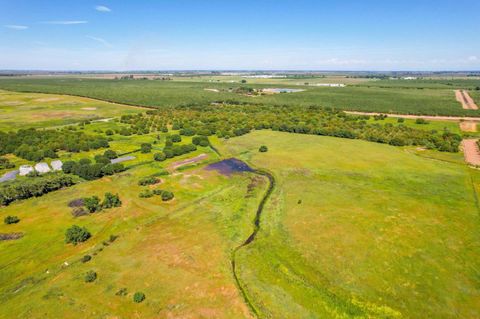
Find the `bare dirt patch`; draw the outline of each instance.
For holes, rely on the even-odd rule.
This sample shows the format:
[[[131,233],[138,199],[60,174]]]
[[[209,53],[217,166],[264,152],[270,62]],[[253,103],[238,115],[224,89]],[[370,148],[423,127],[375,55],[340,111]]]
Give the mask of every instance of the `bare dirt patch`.
[[[192,164],[200,161],[207,158],[208,156],[205,154],[203,153],[199,155],[198,156],[180,161],[175,162],[170,165],[170,170],[175,170],[182,166]]]
[[[475,165],[480,165],[480,152],[477,143],[477,139],[466,139],[462,141],[462,146],[464,154],[465,160],[468,164]]]
[[[83,107],[82,110],[86,110],[90,111],[97,110],[97,108],[95,107]]]
[[[9,240],[15,240],[20,238],[23,237],[23,233],[0,233],[0,241]]]
[[[220,91],[217,89],[210,89],[206,88],[203,90],[208,91],[219,93],[218,92]]]
[[[55,97],[49,97],[47,98],[39,98],[34,100],[37,102],[50,102],[57,101],[61,100],[61,98]]]
[[[478,110],[478,106],[476,105],[474,101],[470,96],[467,91],[463,90],[455,90],[455,94],[456,98],[457,101],[462,104],[463,109],[465,109]]]
[[[460,128],[462,131],[469,132],[476,132],[477,130],[477,124],[476,122],[468,121],[464,121],[460,122]]]

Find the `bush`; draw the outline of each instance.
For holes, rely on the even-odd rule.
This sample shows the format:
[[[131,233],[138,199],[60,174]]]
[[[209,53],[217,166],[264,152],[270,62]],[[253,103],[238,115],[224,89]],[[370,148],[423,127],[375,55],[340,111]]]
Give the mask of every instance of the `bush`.
[[[142,143],[140,149],[141,153],[150,153],[152,148],[151,144],[149,143]]]
[[[110,150],[106,150],[103,155],[104,156],[109,159],[114,159],[118,157],[117,153],[115,151],[108,149]]]
[[[138,185],[143,186],[156,184],[160,182],[160,179],[159,179],[155,177],[146,177],[139,180]]]
[[[174,198],[174,194],[172,192],[166,191],[164,191],[161,193],[162,201],[168,201]]]
[[[99,197],[95,196],[91,196],[93,197],[88,197],[83,199],[84,203],[85,206],[90,213],[93,213],[101,210],[102,206],[100,205],[100,201]]]
[[[176,135],[172,135],[171,134],[170,139],[173,143],[177,143],[182,141],[182,139],[180,135],[178,134],[174,134]]]
[[[142,191],[139,195],[140,198],[149,198],[153,196],[155,194],[150,190],[146,190]]]
[[[14,224],[19,222],[21,220],[16,216],[6,216],[4,219],[4,223],[7,224]]]
[[[108,191],[105,195],[104,200],[102,204],[102,208],[108,208],[119,207],[123,204],[122,203],[117,193],[115,195],[109,192]]]
[[[93,271],[88,271],[85,276],[85,282],[89,283],[95,281],[97,278],[97,273]]]
[[[417,118],[415,122],[417,124],[428,124],[428,123],[425,119],[421,118]]]
[[[111,129],[107,129],[105,132],[106,135],[109,136],[113,135],[114,133]]]
[[[267,146],[263,145],[261,147],[260,145],[259,152],[267,152],[268,150]]]
[[[133,297],[133,301],[137,303],[140,303],[145,300],[146,297],[144,293],[140,292],[135,292],[134,296]]]
[[[85,263],[91,260],[93,258],[89,255],[85,255],[81,258],[81,262],[84,263]]]
[[[398,118],[397,121],[399,123],[404,123],[405,119],[403,118]]]
[[[167,158],[166,157],[165,153],[161,152],[157,152],[159,153],[155,153],[154,156],[154,160],[157,161],[163,161]]]
[[[127,288],[122,288],[120,289],[116,292],[117,297],[118,296],[126,296],[128,293]]]
[[[90,232],[84,227],[80,227],[76,225],[74,225],[68,229],[67,230],[65,235],[66,237],[66,243],[71,243],[75,245],[81,242],[84,242],[90,238],[91,236]]]

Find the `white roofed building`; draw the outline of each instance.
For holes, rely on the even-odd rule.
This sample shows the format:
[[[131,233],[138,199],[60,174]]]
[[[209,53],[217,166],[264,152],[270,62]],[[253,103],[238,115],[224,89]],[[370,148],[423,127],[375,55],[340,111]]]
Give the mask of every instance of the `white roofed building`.
[[[47,163],[43,162],[42,162],[35,164],[35,170],[39,173],[41,174],[50,172],[51,170]]]
[[[21,165],[19,168],[19,174],[20,176],[24,176],[34,171],[33,167],[29,165]]]
[[[50,165],[54,171],[58,171],[62,170],[63,163],[61,163],[63,162],[59,160],[55,160],[51,162]]]

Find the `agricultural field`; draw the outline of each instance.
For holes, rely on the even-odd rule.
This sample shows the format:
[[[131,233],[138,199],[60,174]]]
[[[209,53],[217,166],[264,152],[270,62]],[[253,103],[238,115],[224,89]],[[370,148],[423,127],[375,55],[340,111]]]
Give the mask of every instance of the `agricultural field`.
[[[132,156],[119,171],[99,176],[77,169],[55,173],[61,176],[74,175],[75,185],[52,191],[41,196],[9,202],[0,208],[0,219],[16,215],[20,222],[0,225],[0,234],[22,234],[18,239],[0,241],[0,287],[1,317],[36,318],[44,317],[95,318],[113,317],[218,318],[426,318],[476,318],[480,313],[478,278],[479,256],[477,192],[480,186],[480,173],[466,165],[458,148],[459,139],[478,134],[462,132],[455,121],[429,121],[420,125],[413,119],[380,118],[348,115],[321,108],[247,104],[161,105],[146,109],[70,96],[3,91],[20,101],[35,97],[85,100],[90,105],[105,105],[102,121],[83,122],[81,116],[73,122],[31,122],[39,137],[47,139],[45,143],[27,151],[14,133],[9,133],[13,150],[1,156],[16,166],[38,162],[27,158],[40,152],[46,162],[56,159],[92,168],[105,159],[106,150],[114,151],[118,157]],[[118,195],[121,206],[83,214],[71,204],[96,195],[102,200],[107,192]],[[131,95],[143,82],[149,90],[165,84],[171,91],[178,85],[193,92],[189,99],[208,93],[196,82],[113,81],[120,86],[130,84]],[[74,225],[86,228],[92,237],[75,245],[66,243],[66,230]],[[78,149],[62,140],[77,135],[93,139],[88,149]],[[11,110],[13,123],[36,114],[35,109],[24,115],[19,104],[18,119],[15,108]],[[243,98],[247,101],[295,96],[302,92]],[[156,155],[194,146],[186,152],[156,159]],[[17,177],[15,182],[28,184],[42,176]],[[237,159],[231,171],[225,171],[224,160]],[[4,124],[0,132],[15,131],[15,127]],[[136,292],[144,293],[145,299],[135,303]],[[98,94],[108,94],[106,88],[97,84]],[[164,191],[173,192],[174,198],[163,199]],[[108,140],[108,148],[92,145]],[[52,100],[45,107],[62,108]],[[131,99],[147,99],[138,92]],[[111,80],[91,80],[107,84]],[[2,168],[0,175],[12,169]],[[169,101],[179,98],[171,94]]]
[[[0,91],[0,130],[6,130],[31,127],[39,128],[63,125],[75,123],[84,120],[95,120],[120,116],[123,114],[133,114],[145,111],[140,108],[123,105],[108,103],[102,101],[85,98],[61,95],[50,95],[33,93],[27,94],[23,94],[14,92]]]
[[[217,102],[227,102],[246,103],[260,105],[286,105],[294,107],[315,105],[343,110],[407,114],[459,116],[480,116],[479,110],[464,110],[459,103],[455,100],[454,89],[464,87],[465,83],[458,79],[452,87],[440,84],[424,88],[422,81],[415,90],[393,85],[362,86],[358,85],[343,87],[294,86],[305,90],[301,92],[256,96],[250,96],[234,92],[240,88],[249,88],[257,90],[274,87],[283,88],[289,88],[288,82],[281,84],[263,84],[245,83],[171,81],[147,80],[120,80],[63,78],[44,79],[40,78],[17,78],[0,80],[0,89],[27,92],[37,92],[57,94],[68,94],[89,97],[118,103],[159,108],[175,106],[203,105]],[[469,87],[477,80],[465,80]],[[383,83],[383,81],[369,81],[368,83]]]

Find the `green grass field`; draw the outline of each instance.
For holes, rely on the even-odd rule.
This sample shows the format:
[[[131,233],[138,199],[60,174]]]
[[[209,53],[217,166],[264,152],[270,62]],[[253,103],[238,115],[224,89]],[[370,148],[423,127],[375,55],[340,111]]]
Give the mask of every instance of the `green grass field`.
[[[172,81],[134,80],[83,79],[71,78],[60,78],[44,79],[40,78],[24,79],[0,79],[0,88],[14,91],[80,95],[120,103],[146,106],[151,107],[163,107],[194,104],[199,105],[228,100],[251,103],[299,106],[319,105],[344,110],[368,111],[402,113],[438,115],[457,115],[480,116],[480,111],[463,110],[455,98],[453,90],[456,86],[442,89],[434,88],[417,89],[350,86],[343,88],[337,88],[302,86],[304,92],[253,97],[246,96],[227,91],[231,88],[238,88],[240,83]],[[245,84],[244,86],[256,88],[279,87],[288,87],[288,81],[284,84]],[[208,91],[204,89],[217,89],[221,92]],[[379,80],[366,83],[379,83]],[[458,84],[460,88],[464,84]]]
[[[78,97],[61,95],[51,95],[30,93],[28,94],[4,91],[0,91],[0,130],[4,131],[30,127],[41,128],[69,124],[89,119],[92,120],[104,118],[116,117],[125,114],[132,114],[145,111],[141,108],[109,103],[101,101]]]
[[[2,317],[30,318],[55,317],[82,318],[118,317],[129,318],[133,315],[141,317],[210,317],[241,318],[249,316],[248,310],[240,296],[231,277],[230,262],[230,251],[246,237],[251,230],[251,220],[265,181],[248,174],[226,178],[216,173],[194,168],[168,176],[162,176],[163,183],[152,187],[173,190],[176,199],[166,203],[156,197],[144,199],[138,197],[139,192],[147,187],[137,186],[139,178],[157,173],[164,165],[152,163],[133,168],[119,175],[81,184],[34,199],[26,200],[1,209],[1,216],[16,215],[22,220],[16,225],[0,225],[0,232],[24,232],[24,237],[19,240],[0,243],[0,269]],[[74,218],[66,204],[72,199],[94,195],[102,196],[107,191],[118,192],[123,203],[122,207],[103,211],[92,215]],[[75,246],[64,244],[64,231],[73,224],[85,226],[92,232],[92,238],[85,243]],[[143,291],[148,298],[141,304],[135,304],[131,297],[135,291]],[[99,278],[93,283],[84,283],[84,274],[90,270],[96,271]],[[106,247],[103,243],[112,233],[120,237]],[[86,264],[78,261],[85,254],[91,254],[94,258]],[[117,296],[116,291],[127,287],[128,296]],[[255,188],[246,187],[255,180]],[[209,151],[209,158],[214,159],[216,155]]]
[[[471,180],[478,190],[480,179],[479,173],[463,165],[459,153],[449,160],[455,163],[442,161],[442,156],[432,160],[398,148],[359,141],[261,131],[229,140],[221,149],[226,153],[238,156],[256,166],[269,169],[277,178],[277,185],[262,217],[262,228],[256,241],[239,253],[241,278],[262,317],[283,318],[348,318],[353,317],[404,318],[474,318],[480,315],[480,290],[478,283],[480,252],[478,209]],[[258,153],[257,148],[263,144],[269,147],[268,153]],[[436,158],[437,152],[427,154]]]
[[[477,193],[480,189],[480,173],[464,164],[461,153],[443,153],[411,147],[396,147],[364,141],[262,130],[226,140],[211,136],[210,141],[220,152],[220,156],[209,147],[199,147],[196,151],[161,162],[153,162],[153,154],[163,148],[167,134],[157,132],[141,135],[111,135],[110,148],[120,153],[131,153],[136,159],[125,163],[127,170],[119,174],[87,182],[0,208],[0,219],[13,214],[21,219],[17,225],[0,224],[0,233],[22,232],[24,236],[18,240],[0,241],[0,318],[133,318],[249,318],[256,312],[262,318],[474,318],[480,317],[480,266],[479,211]],[[8,105],[11,123],[26,122],[26,126],[47,127],[69,123],[66,118],[34,119],[37,102],[50,112],[74,112],[75,121],[82,119],[81,107],[94,105],[106,118],[146,110],[74,97],[27,93],[0,92],[5,101],[21,101],[25,104]],[[133,81],[81,80],[75,87],[65,78],[69,90],[84,90],[101,81],[96,94],[130,94],[129,99],[155,101],[157,97],[166,106],[179,99],[177,90],[188,90],[187,100],[218,93],[203,91],[204,84],[186,82]],[[275,178],[274,188],[261,215],[260,230],[255,240],[236,252],[236,268],[241,286],[251,303],[252,311],[236,284],[231,267],[232,253],[252,232],[255,213],[267,187],[267,179],[253,173],[236,174],[229,177],[203,169],[208,163],[235,156],[258,169],[268,170]],[[123,206],[75,218],[67,204],[70,200],[95,195],[102,197],[105,192],[119,193]],[[87,227],[93,236],[86,242],[75,246],[64,243],[64,232],[73,224]],[[458,123],[433,121],[421,126],[408,118],[403,125],[429,130],[459,132]],[[75,127],[88,134],[103,134],[108,129],[119,129],[127,125],[114,120]],[[172,190],[176,198],[163,203],[159,197],[139,198],[139,193],[148,188]],[[99,149],[80,153],[57,152],[61,160],[91,158],[105,150]],[[202,162],[172,171],[172,163],[200,155],[208,155]],[[172,173],[160,176],[162,183],[151,186],[138,186],[140,178],[166,172]],[[250,101],[286,99],[297,99],[298,94],[280,94],[275,96],[241,97]],[[146,300],[138,305],[131,300],[136,291],[145,292]],[[84,281],[85,273],[92,270],[99,276],[92,284]],[[141,143],[152,143],[152,154],[138,152]],[[400,92],[447,92],[441,89],[413,90],[399,88]],[[29,162],[9,154],[8,158],[18,166]],[[15,129],[13,125],[0,121],[0,130]],[[87,253],[94,258],[85,264],[79,261]],[[268,153],[258,153],[259,145],[268,145]],[[65,101],[86,101],[70,108]],[[395,123],[397,119],[387,118],[379,123]],[[182,136],[182,143],[191,143],[191,137]],[[350,89],[361,92],[373,89],[356,87]],[[121,288],[126,288],[126,296],[116,295]],[[112,243],[108,242],[110,235],[120,236]],[[377,94],[391,89],[378,89]]]

